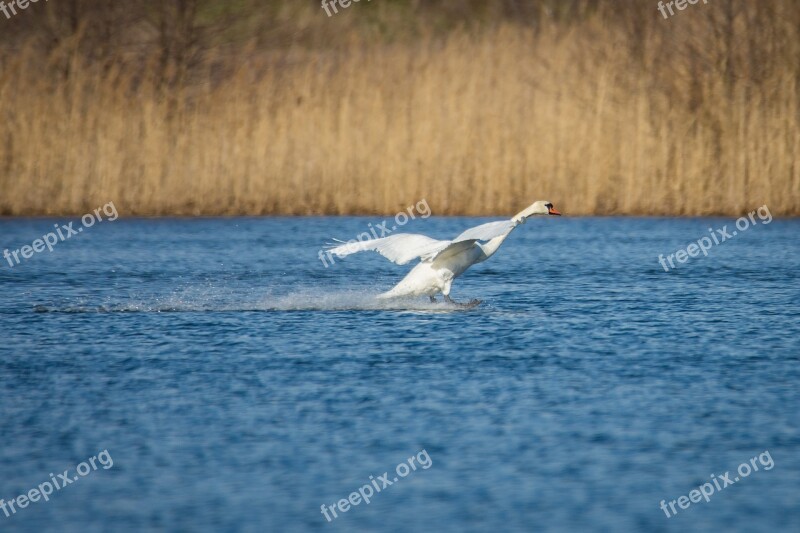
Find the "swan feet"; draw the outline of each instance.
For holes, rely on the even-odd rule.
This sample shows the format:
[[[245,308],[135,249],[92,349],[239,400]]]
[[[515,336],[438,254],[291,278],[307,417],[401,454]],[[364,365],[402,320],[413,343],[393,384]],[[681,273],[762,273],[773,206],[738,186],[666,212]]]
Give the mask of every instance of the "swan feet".
[[[443,295],[445,302],[449,303],[449,304],[461,307],[469,308],[470,307],[474,307],[483,302],[477,299],[470,300],[469,302],[457,302],[450,298],[449,295]],[[432,297],[431,297],[432,301],[436,300]]]

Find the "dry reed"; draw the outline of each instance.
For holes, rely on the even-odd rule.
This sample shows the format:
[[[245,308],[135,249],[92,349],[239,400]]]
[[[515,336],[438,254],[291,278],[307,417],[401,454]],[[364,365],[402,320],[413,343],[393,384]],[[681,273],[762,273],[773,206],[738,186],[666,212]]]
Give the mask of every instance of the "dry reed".
[[[33,40],[5,53],[0,72],[0,215],[78,214],[110,200],[126,215],[333,214],[391,213],[425,197],[436,214],[509,214],[537,199],[549,199],[568,214],[733,215],[767,204],[775,215],[800,215],[800,109],[798,105],[800,27],[793,3],[775,0],[767,13],[747,4],[732,17],[717,5],[698,6],[665,22],[654,8],[648,19],[621,20],[620,8],[595,11],[567,24],[554,21],[536,27],[505,21],[481,27],[422,33],[415,39],[374,40],[352,27],[343,28],[336,46],[259,47],[258,43],[240,43],[234,52],[211,49],[168,87],[147,66],[130,70],[122,60],[101,67],[75,53],[44,58]]]

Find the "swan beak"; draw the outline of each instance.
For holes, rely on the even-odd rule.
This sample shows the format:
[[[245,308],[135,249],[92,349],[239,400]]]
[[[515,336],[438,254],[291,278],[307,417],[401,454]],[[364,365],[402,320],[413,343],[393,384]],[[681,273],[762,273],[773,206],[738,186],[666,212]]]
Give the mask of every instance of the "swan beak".
[[[548,211],[548,215],[552,215],[561,216],[561,213],[552,207],[550,207]]]

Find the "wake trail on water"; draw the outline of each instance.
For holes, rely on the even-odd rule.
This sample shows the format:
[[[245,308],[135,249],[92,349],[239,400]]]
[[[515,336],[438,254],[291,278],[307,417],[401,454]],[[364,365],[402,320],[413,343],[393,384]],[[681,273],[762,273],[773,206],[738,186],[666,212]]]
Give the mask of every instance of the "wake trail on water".
[[[76,301],[55,305],[41,304],[34,307],[35,312],[72,313],[114,313],[209,312],[288,311],[378,311],[382,310],[440,312],[451,312],[465,310],[459,306],[442,302],[441,298],[435,303],[423,297],[418,298],[383,300],[377,298],[378,292],[359,290],[334,290],[309,287],[282,294],[266,290],[218,287],[189,287],[165,296],[154,295],[144,296],[131,295],[122,299],[107,296],[103,302]]]

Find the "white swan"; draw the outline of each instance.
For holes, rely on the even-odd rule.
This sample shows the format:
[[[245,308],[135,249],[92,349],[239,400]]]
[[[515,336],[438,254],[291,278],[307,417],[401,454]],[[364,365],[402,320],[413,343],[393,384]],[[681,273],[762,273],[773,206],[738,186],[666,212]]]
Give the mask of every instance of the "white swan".
[[[516,226],[524,223],[530,215],[561,215],[549,201],[537,201],[510,219],[483,224],[467,230],[451,241],[436,240],[420,234],[397,234],[382,238],[342,244],[329,248],[329,252],[341,258],[362,251],[375,251],[400,266],[418,258],[422,260],[393,288],[377,298],[392,298],[427,295],[435,303],[435,294],[442,293],[446,302],[455,303],[449,296],[453,280],[462,274],[471,266],[484,261],[493,255]]]

